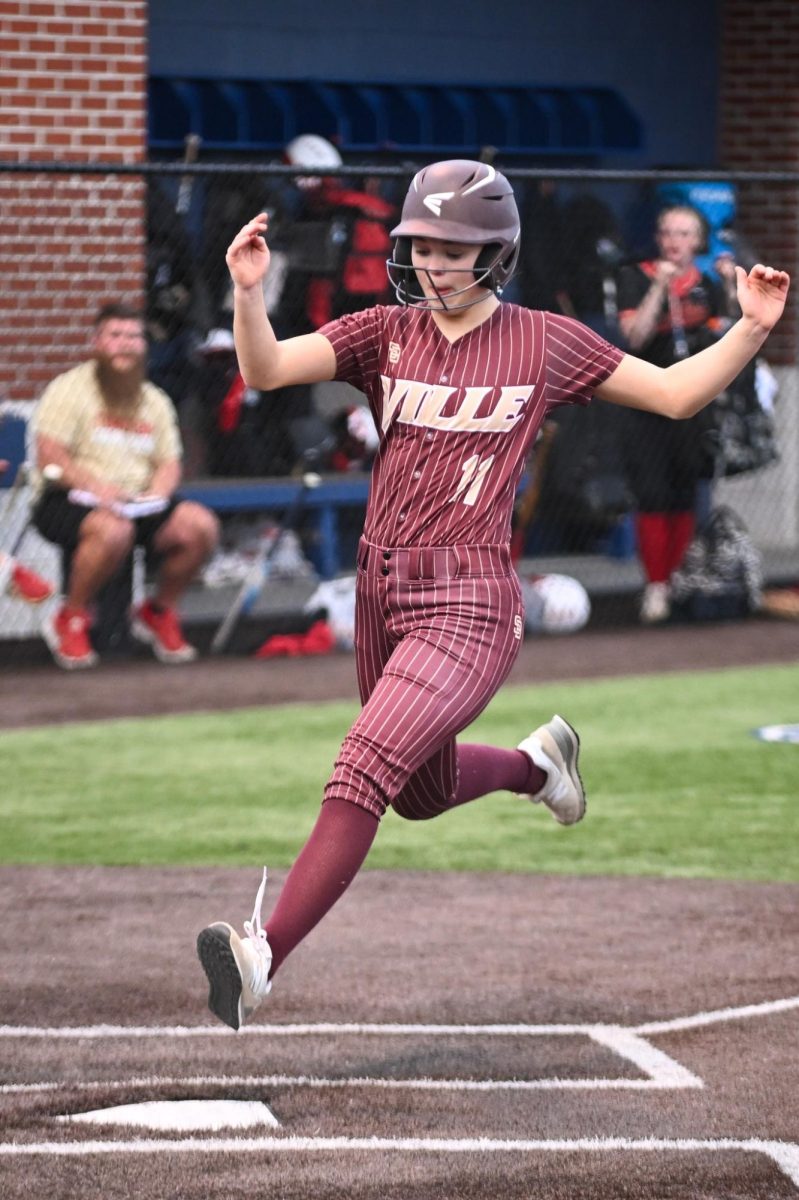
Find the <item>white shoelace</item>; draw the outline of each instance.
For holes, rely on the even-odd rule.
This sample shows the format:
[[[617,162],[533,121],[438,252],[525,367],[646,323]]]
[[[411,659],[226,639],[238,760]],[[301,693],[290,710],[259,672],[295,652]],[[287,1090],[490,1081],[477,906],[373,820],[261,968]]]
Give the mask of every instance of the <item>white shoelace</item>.
[[[256,897],[252,918],[243,922],[244,931],[257,954],[255,961],[251,964],[254,974],[250,985],[254,993],[259,996],[265,996],[272,986],[268,978],[272,959],[272,953],[267,940],[267,934],[261,924],[261,909],[267,881],[267,869],[265,865],[261,882]]]

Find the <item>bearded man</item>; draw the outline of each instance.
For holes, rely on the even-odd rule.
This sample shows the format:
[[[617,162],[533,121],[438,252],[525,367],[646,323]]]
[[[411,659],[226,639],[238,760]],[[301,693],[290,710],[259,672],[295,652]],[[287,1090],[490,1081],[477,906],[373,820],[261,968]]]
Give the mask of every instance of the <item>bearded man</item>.
[[[216,516],[200,504],[175,499],[181,476],[182,448],[175,412],[169,397],[146,378],[147,347],[143,315],[127,304],[106,304],[96,316],[91,342],[92,358],[53,379],[40,398],[32,423],[35,444],[34,525],[46,539],[61,546],[70,555],[63,606],[43,624],[43,634],[56,662],[65,669],[92,667],[98,660],[91,640],[92,604],[101,588],[110,581],[138,544],[156,566],[155,588],[151,596],[131,612],[130,631],[134,638],[149,645],[157,658],[164,663],[184,663],[196,657],[196,651],[184,638],[177,612],[177,603],[217,544],[219,532]]]

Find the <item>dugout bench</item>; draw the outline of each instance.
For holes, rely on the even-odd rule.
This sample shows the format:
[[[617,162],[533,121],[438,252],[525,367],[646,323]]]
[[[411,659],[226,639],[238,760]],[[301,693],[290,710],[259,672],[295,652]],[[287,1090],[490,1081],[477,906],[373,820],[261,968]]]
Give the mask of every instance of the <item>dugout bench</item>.
[[[344,510],[359,509],[362,518],[369,490],[369,473],[322,475],[320,485],[306,492],[303,501],[303,514],[311,518],[313,537],[308,553],[319,576],[325,580],[333,578],[348,567],[354,569],[354,562],[348,562],[341,535],[340,516]],[[233,514],[267,512],[281,514],[290,510],[302,485],[302,479],[293,477],[265,478],[213,478],[188,481],[181,486],[178,494],[180,498],[201,503],[221,517]]]
[[[356,508],[362,511],[365,507],[369,484],[369,475],[324,475],[319,486],[306,492],[303,498],[303,513],[311,518],[313,537],[308,553],[320,577],[329,580],[348,567],[354,568],[354,559],[349,562],[342,542],[339,517],[343,510]],[[302,479],[293,477],[221,478],[187,480],[179,489],[176,498],[199,502],[222,518],[226,515],[269,512],[279,517],[290,511],[302,486]],[[131,603],[133,584],[133,555],[98,594],[96,620],[92,632],[92,642],[99,653],[129,649],[127,613]],[[64,551],[63,562],[64,581],[68,575],[70,556]]]
[[[324,475],[319,486],[304,492],[302,514],[311,518],[313,537],[308,553],[319,576],[329,580],[348,567],[354,568],[354,559],[348,561],[342,540],[339,517],[344,509],[360,509],[360,527],[368,493],[369,475]],[[221,478],[187,480],[179,489],[176,498],[201,503],[222,518],[227,515],[268,512],[279,517],[292,509],[302,488],[301,477]],[[133,580],[133,559],[132,555],[97,597],[97,617],[92,633],[93,644],[99,652],[124,649],[128,646],[127,613],[131,603]],[[68,574],[70,556],[64,551],[63,560],[64,580]]]

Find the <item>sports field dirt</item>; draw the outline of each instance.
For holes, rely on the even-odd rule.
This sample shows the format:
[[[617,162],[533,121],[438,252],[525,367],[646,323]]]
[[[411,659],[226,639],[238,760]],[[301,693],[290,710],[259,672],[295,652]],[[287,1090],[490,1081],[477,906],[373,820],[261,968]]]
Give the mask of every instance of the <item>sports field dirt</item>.
[[[254,870],[6,867],[0,873],[0,1115],[0,1193],[9,1200],[243,1197],[408,1200],[644,1200],[769,1200],[799,1195],[799,887],[794,885],[414,872],[366,872],[285,965],[253,1025],[238,1035],[213,1022],[205,1007],[205,980],[194,954],[195,932],[211,919],[248,917],[259,874]],[[72,677],[45,665],[5,672],[0,724],[11,725],[158,711],[188,711],[299,699],[355,697],[352,659],[341,656],[284,662],[213,661],[173,670],[139,660]],[[526,643],[510,683],[799,659],[799,626],[765,619],[732,626],[589,632],[567,639]],[[226,1099],[264,1101],[280,1125],[187,1133],[60,1121],[65,1115],[147,1100]],[[276,894],[285,873],[276,871],[269,888]],[[541,814],[531,809],[531,840]]]
[[[55,722],[177,712],[225,710],[254,705],[357,698],[353,656],[343,651],[320,657],[262,660],[249,657],[201,658],[192,664],[168,668],[154,662],[143,648],[135,657],[111,659],[92,671],[64,672],[53,666],[45,650],[32,662],[7,666],[0,674],[0,729]],[[640,627],[589,628],[573,636],[526,639],[507,685],[618,675],[799,661],[799,621],[774,618],[756,618],[736,623],[671,625],[653,630]]]

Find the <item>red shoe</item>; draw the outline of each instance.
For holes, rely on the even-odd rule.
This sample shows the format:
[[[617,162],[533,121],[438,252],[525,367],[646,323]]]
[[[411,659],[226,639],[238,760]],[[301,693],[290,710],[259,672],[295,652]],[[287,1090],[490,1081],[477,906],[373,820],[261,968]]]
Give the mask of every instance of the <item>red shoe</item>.
[[[56,662],[65,669],[76,669],[93,667],[99,661],[89,639],[90,617],[86,610],[77,608],[71,609],[65,605],[52,616],[46,619],[42,628],[42,634]]]
[[[151,647],[156,657],[163,663],[176,664],[192,661],[197,657],[197,651],[184,639],[176,610],[170,607],[158,612],[149,601],[136,608],[132,616],[131,625],[131,634],[138,641]]]
[[[32,604],[42,603],[54,594],[54,587],[34,571],[20,564],[15,562],[12,569],[8,588],[9,594]]]

